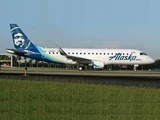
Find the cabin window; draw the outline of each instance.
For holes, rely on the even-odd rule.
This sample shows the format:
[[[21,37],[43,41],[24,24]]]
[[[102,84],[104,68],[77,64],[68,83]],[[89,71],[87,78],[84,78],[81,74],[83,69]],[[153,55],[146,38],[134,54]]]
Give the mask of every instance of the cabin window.
[[[81,52],[80,54],[82,54]]]
[[[74,53],[75,52],[71,53],[74,54]]]
[[[94,55],[94,53],[91,54]]]
[[[90,53],[87,54],[90,55]]]
[[[85,52],[84,55],[86,54]]]
[[[70,52],[67,53],[70,54]]]
[[[113,55],[113,53],[110,54]]]
[[[108,53],[107,53],[108,55],[110,54]]]
[[[58,54],[58,52],[55,53]]]
[[[98,55],[98,53],[95,54]]]
[[[101,52],[100,55],[102,54]]]
[[[76,54],[78,54],[77,52]]]
[[[104,54],[105,56],[105,53]]]

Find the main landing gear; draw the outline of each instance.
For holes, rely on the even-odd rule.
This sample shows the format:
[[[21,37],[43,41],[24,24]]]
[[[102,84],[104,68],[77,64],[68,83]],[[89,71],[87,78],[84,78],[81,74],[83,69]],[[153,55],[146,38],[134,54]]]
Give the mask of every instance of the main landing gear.
[[[79,66],[79,68],[77,69],[81,70],[85,70],[85,67],[83,66]]]

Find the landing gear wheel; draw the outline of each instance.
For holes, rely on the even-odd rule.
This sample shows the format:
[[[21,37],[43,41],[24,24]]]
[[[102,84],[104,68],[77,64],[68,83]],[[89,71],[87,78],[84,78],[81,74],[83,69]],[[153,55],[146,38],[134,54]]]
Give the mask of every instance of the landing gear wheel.
[[[85,67],[84,66],[80,66],[79,68],[80,72],[81,70],[85,70]]]
[[[79,67],[80,72],[82,69],[82,67]]]

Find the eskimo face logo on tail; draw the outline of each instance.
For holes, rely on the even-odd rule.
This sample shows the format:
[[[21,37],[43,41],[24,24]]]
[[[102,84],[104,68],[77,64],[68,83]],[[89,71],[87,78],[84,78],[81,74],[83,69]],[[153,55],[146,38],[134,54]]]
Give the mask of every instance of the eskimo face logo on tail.
[[[16,46],[23,47],[24,45],[24,41],[25,41],[22,34],[20,33],[18,33],[14,35],[14,43]]]
[[[121,53],[118,53],[113,56],[111,56],[110,55],[109,60],[115,59],[116,60],[130,60],[128,61],[136,60],[137,56],[132,55],[132,52],[130,55],[126,55],[126,56]]]

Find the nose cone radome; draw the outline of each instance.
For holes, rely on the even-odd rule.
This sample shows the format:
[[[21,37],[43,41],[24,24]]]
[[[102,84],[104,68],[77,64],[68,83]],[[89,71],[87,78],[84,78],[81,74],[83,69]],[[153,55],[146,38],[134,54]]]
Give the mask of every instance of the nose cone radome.
[[[151,64],[155,62],[155,59],[154,61],[151,57],[150,60],[150,62]]]

